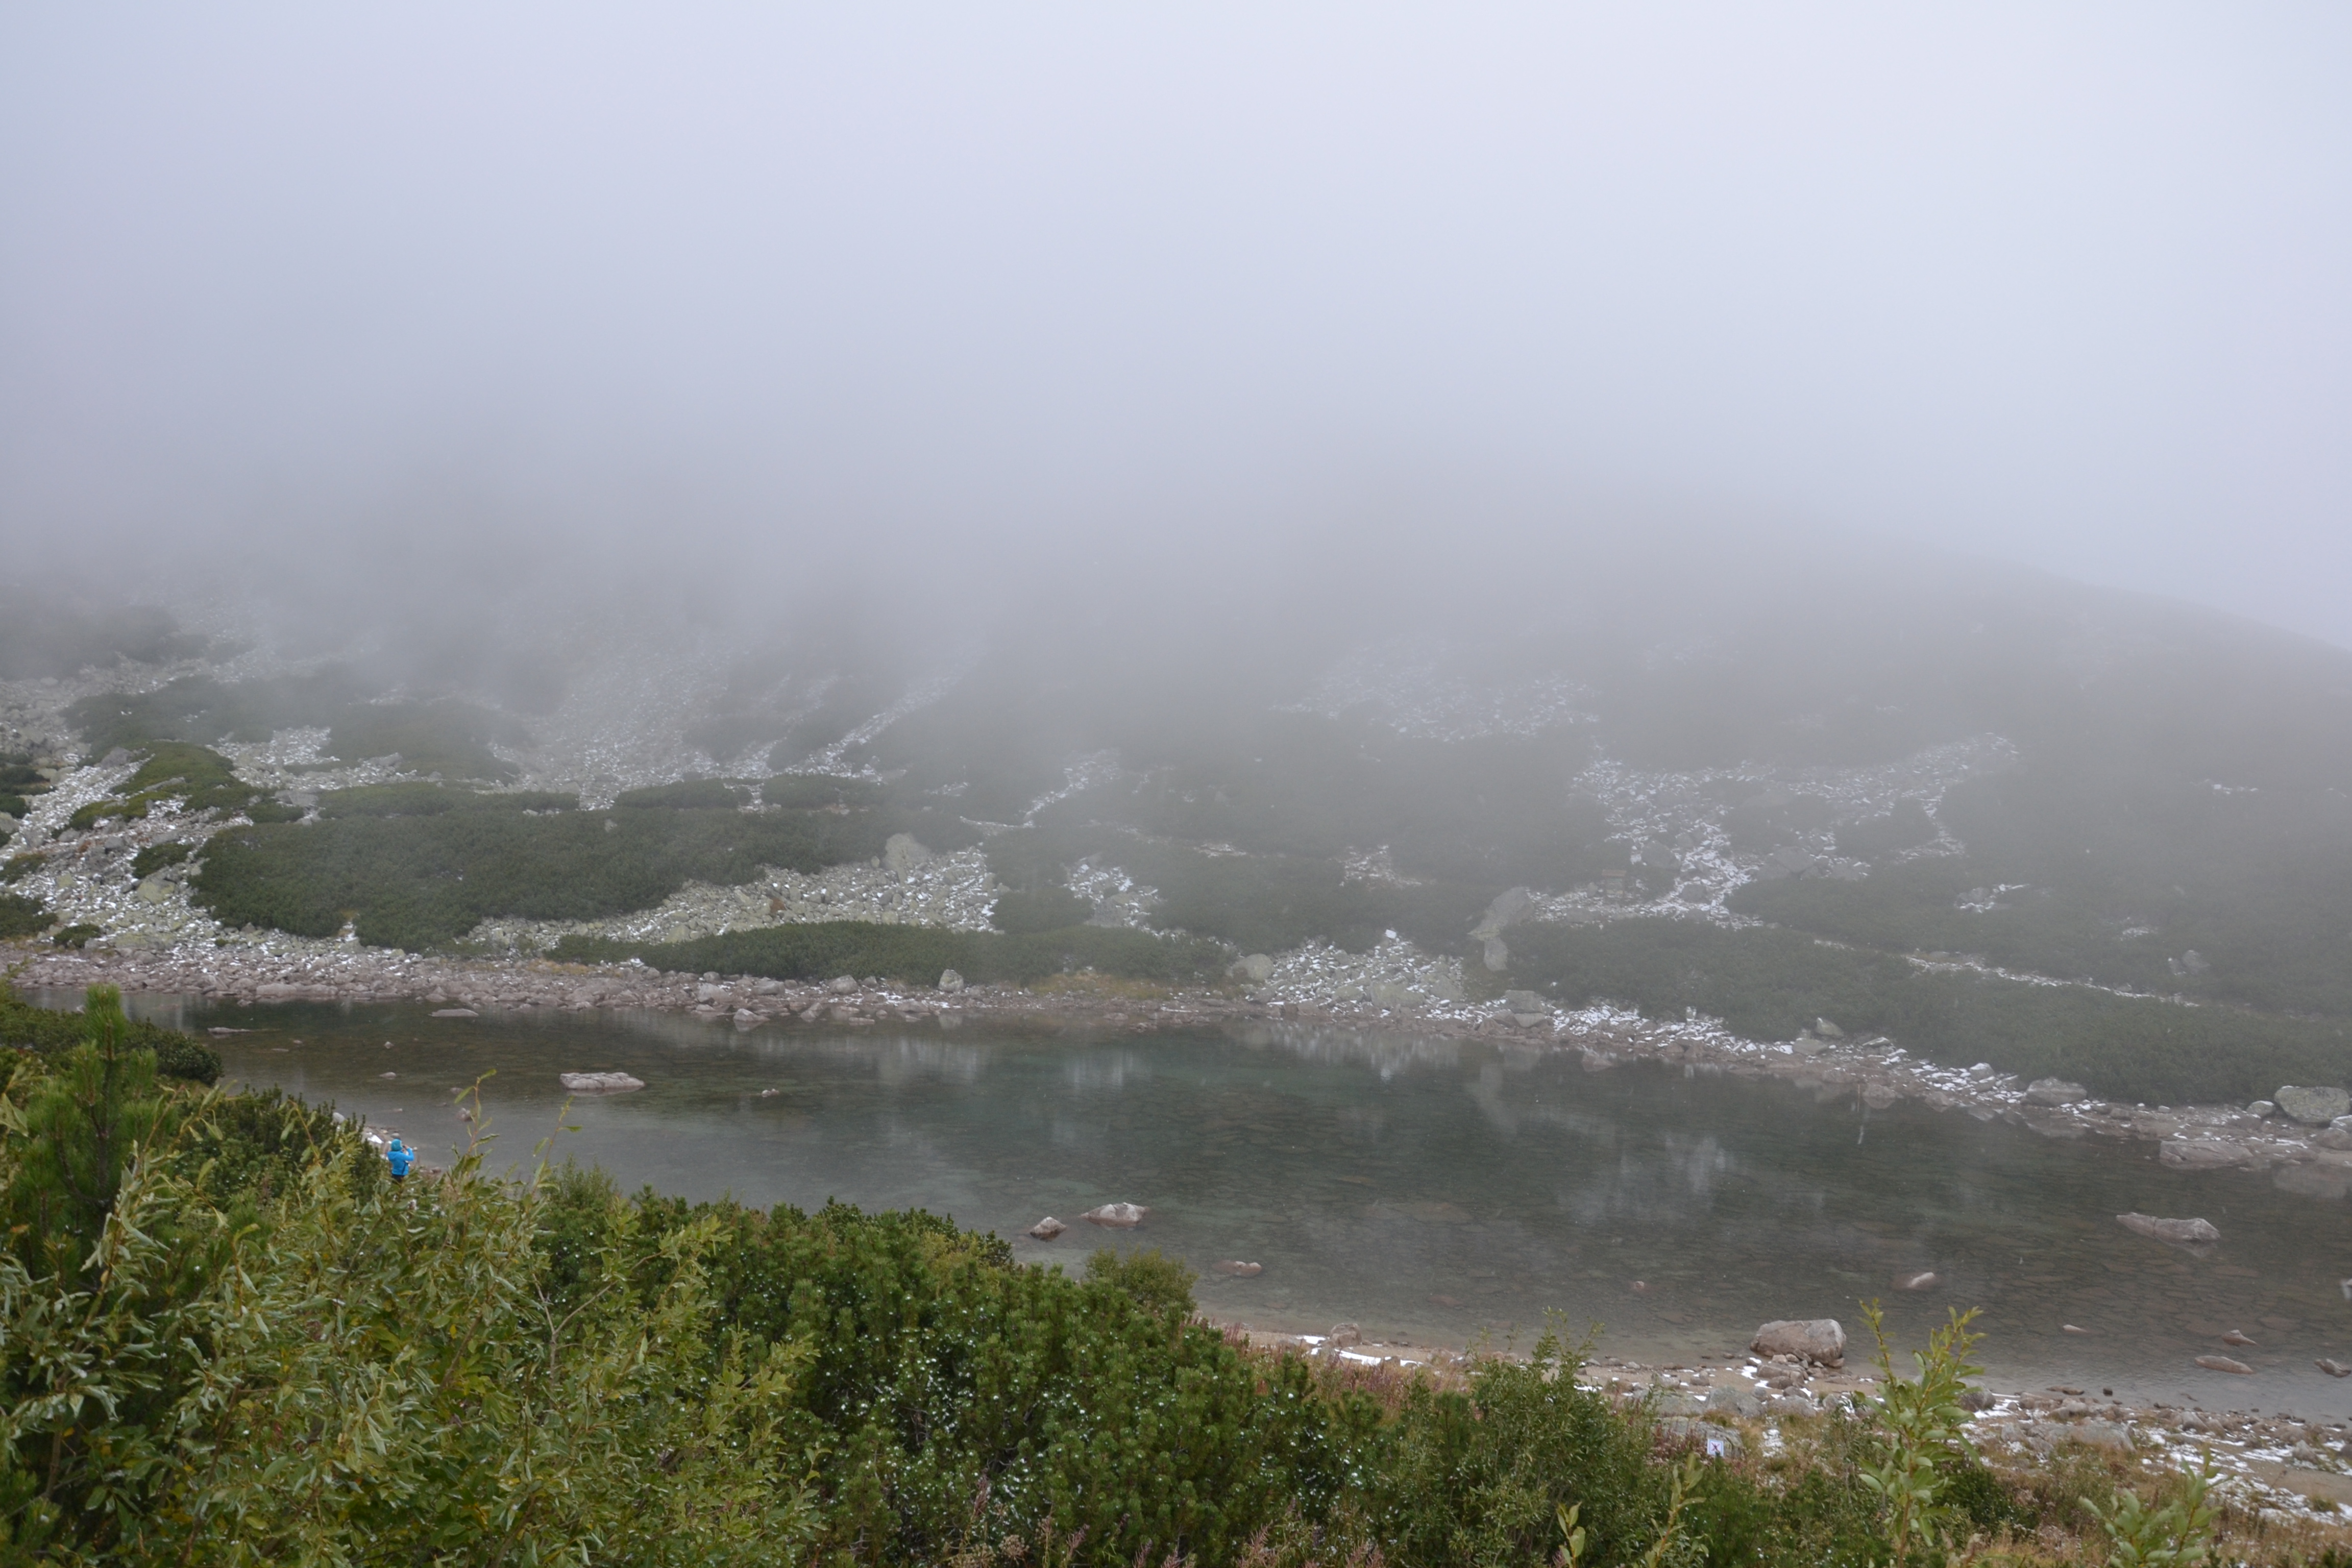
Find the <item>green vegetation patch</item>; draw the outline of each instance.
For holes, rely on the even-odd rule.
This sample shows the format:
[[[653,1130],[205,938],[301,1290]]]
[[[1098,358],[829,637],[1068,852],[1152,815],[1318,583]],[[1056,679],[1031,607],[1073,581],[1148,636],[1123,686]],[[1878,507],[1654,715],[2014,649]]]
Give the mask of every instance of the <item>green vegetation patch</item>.
[[[871,781],[819,774],[779,774],[767,779],[761,787],[761,798],[768,805],[796,809],[866,809],[881,804],[884,788]]]
[[[349,763],[397,754],[403,770],[457,779],[502,780],[514,776],[515,769],[496,756],[491,744],[528,745],[530,737],[521,725],[462,701],[447,700],[423,703],[354,703],[334,717],[328,747],[333,755]]]
[[[614,800],[615,808],[660,809],[739,809],[749,797],[745,789],[717,779],[698,779],[624,792]]]
[[[2252,1100],[2290,1082],[2352,1081],[2352,1033],[2344,1025],[2118,995],[2082,986],[2033,984],[1963,973],[1926,972],[1890,953],[1828,943],[1796,931],[1768,927],[1730,930],[1695,921],[1641,920],[1589,927],[1536,924],[1509,931],[1511,984],[1538,987],[1568,1006],[1606,1002],[1635,1006],[1649,1016],[1677,1017],[1687,1008],[1721,1018],[1736,1034],[1782,1040],[1822,1016],[1850,1033],[1879,1031],[1918,1056],[1954,1068],[1983,1060],[2029,1078],[2062,1076],[2113,1100],[2168,1103]]]
[[[230,829],[209,841],[203,868],[190,884],[197,900],[226,924],[272,927],[310,936],[332,936],[350,920],[362,942],[420,950],[451,944],[485,919],[589,920],[654,907],[691,879],[734,885],[756,879],[770,867],[805,872],[878,856],[891,833],[914,830],[934,847],[956,848],[957,825],[934,814],[883,809],[865,812],[632,808],[600,814],[576,811],[569,795],[499,795],[404,784],[323,796],[319,821]]]
[[[180,798],[190,814],[215,808],[229,815],[250,810],[265,800],[264,793],[238,780],[227,760],[206,747],[183,742],[163,742],[154,745],[137,771],[112,796],[87,804],[71,815],[69,826],[85,829],[108,817],[145,818],[152,806],[169,799]]]
[[[0,940],[37,934],[49,927],[53,920],[46,906],[37,900],[20,895],[0,895]]]
[[[194,847],[184,841],[168,840],[143,847],[133,857],[132,872],[135,878],[143,879],[164,868],[187,862],[195,852]]]
[[[371,700],[370,688],[349,669],[333,668],[310,675],[233,684],[194,676],[142,694],[103,693],[81,700],[68,709],[67,717],[96,754],[121,746],[137,752],[168,741],[206,745],[224,741],[265,742],[278,728],[327,727],[331,754],[350,763],[399,753],[404,769],[457,779],[505,780],[514,771],[490,750],[491,744],[527,745],[530,736],[518,723],[458,700],[381,703]]]
[[[89,1023],[83,1014],[39,1007],[23,1000],[5,980],[0,980],[0,1047],[46,1056],[60,1054],[85,1041]],[[154,1052],[157,1071],[163,1075],[208,1084],[216,1081],[223,1067],[217,1053],[194,1037],[143,1021],[123,1018],[120,1025],[123,1043],[130,1047]]]
[[[1195,938],[1163,938],[1131,930],[1078,926],[1035,933],[972,932],[856,921],[782,925],[674,943],[636,943],[599,939],[568,938],[554,950],[559,960],[601,963],[635,958],[663,970],[757,974],[780,979],[825,979],[845,973],[878,975],[912,984],[930,984],[951,967],[972,982],[1029,984],[1055,974],[1086,969],[1118,977],[1184,984],[1221,974],[1229,954],[1219,945]]]

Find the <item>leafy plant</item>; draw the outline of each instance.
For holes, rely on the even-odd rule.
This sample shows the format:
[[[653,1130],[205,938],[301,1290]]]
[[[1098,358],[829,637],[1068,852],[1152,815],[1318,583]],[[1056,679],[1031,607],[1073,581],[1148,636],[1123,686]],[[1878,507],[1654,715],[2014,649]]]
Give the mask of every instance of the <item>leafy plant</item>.
[[[2110,1543],[2105,1568],[2191,1568],[2210,1556],[2218,1512],[2208,1500],[2214,1476],[2209,1454],[2196,1469],[2183,1472],[2179,1494],[2159,1508],[2150,1508],[2138,1494],[2127,1489],[2117,1489],[2105,1510],[2085,1498],[2082,1504],[2097,1521]]]
[[[1897,1374],[1876,1301],[1864,1304],[1863,1315],[1874,1338],[1883,1381],[1870,1405],[1871,1421],[1885,1441],[1880,1454],[1863,1462],[1858,1479],[1883,1501],[1886,1561],[1899,1568],[1917,1552],[1937,1551],[1955,1511],[1945,1493],[1948,1468],[1969,1452],[1964,1432],[1968,1415],[1960,1402],[1969,1377],[1981,1374],[1982,1368],[1966,1361],[1967,1352],[1983,1337],[1969,1329],[1979,1310],[1952,1311],[1947,1323],[1932,1332],[1927,1348],[1913,1353],[1917,1376],[1907,1380]]]

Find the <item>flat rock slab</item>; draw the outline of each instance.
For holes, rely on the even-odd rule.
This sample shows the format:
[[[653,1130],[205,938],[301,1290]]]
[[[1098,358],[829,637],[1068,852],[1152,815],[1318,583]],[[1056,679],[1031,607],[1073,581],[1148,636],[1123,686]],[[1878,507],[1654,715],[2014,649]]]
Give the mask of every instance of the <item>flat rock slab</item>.
[[[2181,1245],[2215,1243],[2221,1240],[2221,1233],[2204,1218],[2166,1218],[2134,1212],[2117,1215],[2118,1222],[2137,1234],[2165,1242]]]
[[[1149,1212],[1148,1207],[1122,1202],[1103,1205],[1082,1215],[1082,1218],[1098,1226],[1118,1228],[1131,1228],[1140,1225]]]
[[[2338,1117],[2352,1113],[2352,1092],[2335,1087],[2282,1086],[2273,1098],[2279,1110],[2296,1121],[2314,1126],[2324,1126]]]
[[[2158,1146],[2161,1163],[2175,1169],[2198,1170],[2228,1168],[2246,1163],[2250,1156],[2243,1145],[2230,1141],[2215,1139],[2167,1139]]]
[[[435,1010],[430,1016],[436,1018],[471,1018],[480,1016],[475,1009],[464,1007],[451,1007]]]
[[[646,1086],[642,1080],[625,1072],[567,1072],[560,1075],[560,1080],[564,1088],[574,1092],[619,1092],[641,1089]]]

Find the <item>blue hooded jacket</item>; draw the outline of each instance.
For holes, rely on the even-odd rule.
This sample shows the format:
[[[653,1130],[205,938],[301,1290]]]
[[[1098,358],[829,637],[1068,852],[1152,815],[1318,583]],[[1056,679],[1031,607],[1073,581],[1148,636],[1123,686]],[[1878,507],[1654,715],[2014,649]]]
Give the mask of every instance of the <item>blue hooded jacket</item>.
[[[392,1173],[396,1177],[404,1177],[410,1168],[414,1159],[413,1152],[398,1138],[394,1137],[388,1147],[387,1157]]]

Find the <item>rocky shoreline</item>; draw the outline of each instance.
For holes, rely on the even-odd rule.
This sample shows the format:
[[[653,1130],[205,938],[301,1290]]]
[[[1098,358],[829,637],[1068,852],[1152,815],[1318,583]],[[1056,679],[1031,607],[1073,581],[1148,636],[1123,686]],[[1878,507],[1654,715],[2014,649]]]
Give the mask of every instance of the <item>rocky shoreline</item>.
[[[2053,1385],[2043,1390],[1972,1391],[1969,1438],[1991,1460],[2039,1464],[2069,1448],[2085,1448],[2150,1469],[2210,1467],[2223,1497],[2266,1524],[2336,1524],[2352,1506],[2352,1423],[2305,1420],[2286,1412],[2126,1405],[2095,1389]],[[1824,1418],[1874,1394],[1876,1374],[1842,1363],[1828,1366],[1791,1354],[1761,1355],[1751,1348],[1701,1355],[1691,1362],[1653,1364],[1598,1354],[1580,1370],[1580,1383],[1630,1403],[1651,1401],[1666,1438],[1719,1453],[1778,1452],[1788,1423]],[[1421,1370],[1443,1377],[1459,1375],[1472,1362],[1468,1353],[1401,1341],[1367,1340],[1355,1323],[1339,1323],[1323,1335],[1272,1332],[1235,1321],[1220,1324],[1231,1337],[1251,1345],[1372,1367]]]
[[[580,1011],[604,1008],[667,1010],[744,1028],[803,1026],[1044,1026],[1142,1034],[1168,1028],[1264,1026],[1410,1033],[1425,1038],[1488,1040],[1509,1047],[1578,1051],[1589,1071],[1644,1059],[1682,1067],[1687,1074],[1771,1078],[1882,1110],[1905,1101],[2022,1127],[2046,1136],[2155,1147],[2164,1164],[2181,1170],[2266,1169],[2282,1188],[2328,1198],[2352,1192],[2352,1130],[2300,1122],[2272,1105],[2156,1107],[2102,1101],[2066,1083],[2024,1083],[1983,1065],[1959,1070],[1919,1060],[1882,1038],[1846,1039],[1827,1024],[1790,1043],[1744,1040],[1705,1017],[1659,1022],[1622,1009],[1553,1009],[1529,993],[1508,993],[1501,1003],[1396,1005],[1295,998],[1244,972],[1231,987],[1169,991],[1083,975],[1033,990],[996,985],[915,986],[847,975],[821,983],[659,972],[635,962],[592,966],[530,959],[415,954],[355,943],[269,935],[226,944],[69,951],[31,939],[0,945],[0,964],[20,987],[72,989],[101,982],[135,993],[184,994],[223,1003],[415,1003],[439,1009]]]

